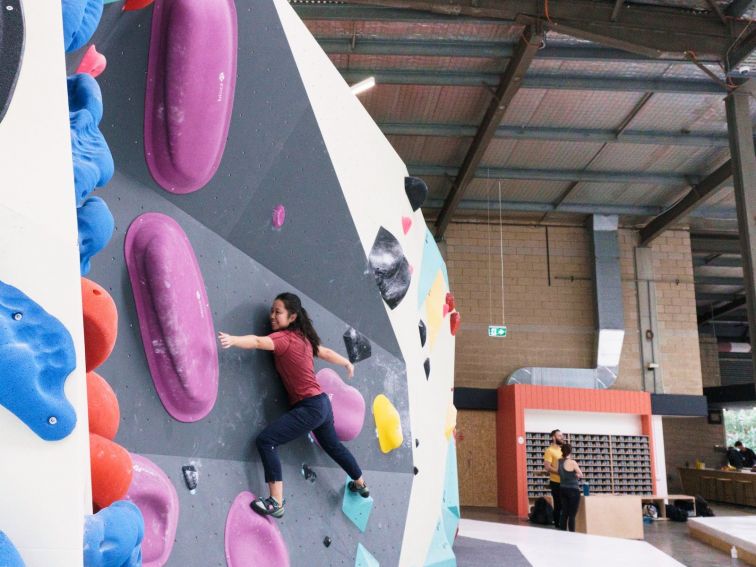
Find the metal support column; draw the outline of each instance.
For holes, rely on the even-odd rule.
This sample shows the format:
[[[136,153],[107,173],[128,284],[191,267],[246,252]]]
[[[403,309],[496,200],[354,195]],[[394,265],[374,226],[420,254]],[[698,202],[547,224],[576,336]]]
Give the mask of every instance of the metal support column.
[[[658,366],[661,356],[655,287],[653,272],[653,253],[650,247],[635,247],[635,265],[639,320],[641,368],[643,379],[643,391],[660,394],[664,392],[662,376],[662,368]]]
[[[728,131],[733,167],[733,174],[742,258],[749,327],[751,331],[756,328],[756,153],[754,149],[753,130],[749,109],[750,94],[749,89],[753,86],[748,81],[729,94],[725,100]],[[756,349],[752,349],[753,365],[756,374]]]

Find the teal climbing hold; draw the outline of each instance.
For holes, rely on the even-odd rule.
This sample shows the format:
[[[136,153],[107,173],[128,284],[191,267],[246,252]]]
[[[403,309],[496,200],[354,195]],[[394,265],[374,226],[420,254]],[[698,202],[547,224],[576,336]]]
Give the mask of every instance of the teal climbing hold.
[[[446,537],[443,521],[439,520],[436,526],[431,544],[429,548],[424,567],[456,567],[456,559],[452,547]]]
[[[364,498],[357,493],[350,491],[347,485],[351,479],[347,478],[344,489],[342,508],[343,513],[351,520],[360,531],[364,533],[373,507],[373,497]]]
[[[358,543],[357,551],[355,561],[355,567],[379,567],[379,563],[367,550],[361,543]]]
[[[446,265],[433,236],[431,232],[426,229],[422,261],[420,270],[418,290],[419,288],[418,305],[422,306],[437,276],[440,269],[447,287],[449,287],[449,280]]]
[[[460,510],[458,478],[457,457],[455,439],[451,436],[448,447],[443,500],[444,508],[448,509],[452,514],[459,518],[461,517]]]

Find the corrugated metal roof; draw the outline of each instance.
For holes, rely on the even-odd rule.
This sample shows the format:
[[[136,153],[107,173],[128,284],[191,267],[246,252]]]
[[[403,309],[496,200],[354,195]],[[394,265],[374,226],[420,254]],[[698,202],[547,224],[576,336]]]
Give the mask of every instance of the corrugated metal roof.
[[[605,204],[638,206],[643,205],[661,207],[665,207],[675,202],[688,191],[685,187],[674,188],[645,184],[611,183],[591,183],[585,182],[577,185],[565,202],[570,203],[594,204],[599,205]]]
[[[484,177],[475,179],[469,186],[465,194],[466,199],[482,201],[498,202],[498,192],[500,183],[503,201],[554,203],[569,186],[570,182],[552,181],[489,179]]]
[[[455,167],[460,165],[467,151],[470,140],[463,138],[412,136],[387,136],[389,141],[397,152],[407,163],[416,164],[422,164],[441,165]]]
[[[494,167],[506,162],[507,167],[520,168],[566,169],[571,170],[584,169],[604,144],[598,143],[583,143],[534,140],[505,140],[495,139],[490,144],[480,165]]]

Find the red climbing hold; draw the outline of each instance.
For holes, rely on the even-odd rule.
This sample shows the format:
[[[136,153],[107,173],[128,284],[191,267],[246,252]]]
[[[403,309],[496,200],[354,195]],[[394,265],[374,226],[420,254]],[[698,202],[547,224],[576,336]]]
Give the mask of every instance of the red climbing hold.
[[[82,284],[82,298],[84,335],[85,343],[86,371],[90,372],[98,367],[108,358],[114,347],[117,335],[117,311],[114,301],[107,291],[98,284],[86,278],[81,278]]]
[[[92,44],[87,50],[82,58],[78,67],[75,73],[85,73],[95,78],[101,74],[106,69],[107,63],[105,56],[96,51],[96,45]]]
[[[100,508],[104,508],[116,501],[124,498],[131,484],[133,469],[132,459],[128,451],[116,443],[94,433],[90,433],[90,457],[93,503]]]
[[[111,440],[115,438],[119,426],[120,412],[117,397],[105,379],[95,372],[90,372],[86,374],[87,384],[87,394],[89,425],[89,431]]]
[[[409,217],[404,216],[406,217],[402,217],[402,225],[404,234],[406,235],[409,231],[412,225],[412,219]]]
[[[126,0],[123,7],[123,11],[133,11],[141,9],[146,7],[153,3],[154,0]]]
[[[449,308],[449,311],[454,311],[454,310],[456,306],[455,299],[452,293],[448,292],[446,295],[446,297],[445,301]]]
[[[442,316],[445,317],[450,311],[448,304],[444,303],[442,306]]]
[[[459,312],[453,312],[450,317],[450,330],[452,335],[455,336],[459,328],[461,321],[461,317]]]

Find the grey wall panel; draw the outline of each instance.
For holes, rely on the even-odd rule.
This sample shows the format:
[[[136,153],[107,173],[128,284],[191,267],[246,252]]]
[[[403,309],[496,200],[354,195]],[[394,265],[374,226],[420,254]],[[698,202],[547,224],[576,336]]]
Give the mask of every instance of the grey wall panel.
[[[288,281],[296,282],[299,288],[355,328],[370,320],[370,338],[397,356],[401,354],[357,234],[273,4],[262,0],[237,1],[239,38],[236,94],[228,141],[220,168],[206,187],[190,195],[171,195],[159,188],[151,178],[144,159],[143,136],[144,99],[151,18],[151,8],[133,12],[122,12],[118,3],[108,6],[93,41],[108,59],[108,69],[99,79],[106,111],[101,128],[111,148],[118,171],[158,193]],[[270,231],[273,207],[280,203],[286,207],[286,224],[280,234]],[[69,69],[75,68],[73,57]]]

